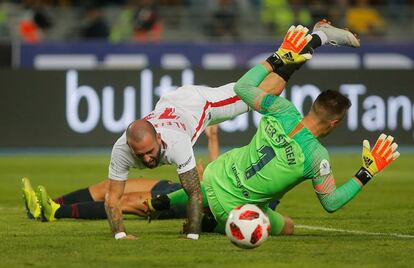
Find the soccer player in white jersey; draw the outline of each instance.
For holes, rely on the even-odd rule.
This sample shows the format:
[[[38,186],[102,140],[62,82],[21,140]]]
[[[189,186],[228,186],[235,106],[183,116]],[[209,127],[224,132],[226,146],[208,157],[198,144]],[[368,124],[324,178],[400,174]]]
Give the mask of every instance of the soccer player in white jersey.
[[[248,111],[250,109],[233,91],[234,82],[217,88],[201,86],[184,86],[161,97],[154,110],[142,119],[132,122],[113,147],[109,169],[110,186],[105,199],[105,207],[110,227],[116,239],[135,239],[134,235],[127,235],[123,221],[122,213],[120,204],[128,174],[129,168],[155,168],[161,165],[168,164],[175,164],[181,184],[189,197],[189,204],[187,213],[189,226],[187,235],[188,239],[198,239],[201,227],[202,203],[201,190],[192,147],[200,134],[207,125],[214,124],[227,120]],[[320,21],[315,25],[311,40],[304,53],[312,53],[313,49],[328,43],[353,47],[359,47],[359,41],[353,34],[348,31],[336,28],[325,21]],[[300,67],[287,57],[284,61],[285,65],[272,72],[258,87],[269,93],[279,95],[292,74]],[[268,58],[275,57],[274,53]],[[307,29],[302,27],[306,33]]]
[[[201,220],[201,209],[193,208],[201,206],[201,192],[194,154],[192,147],[200,134],[204,131],[205,127],[232,118],[249,110],[246,104],[234,94],[233,83],[216,88],[212,88],[200,86],[185,86],[161,97],[154,110],[142,119],[133,122],[115,144],[112,151],[109,174],[111,180],[109,192],[111,197],[111,191],[115,189],[119,193],[123,192],[124,183],[128,176],[129,167],[142,168],[153,168],[166,164],[174,164],[183,187],[190,196],[190,211],[198,211],[196,215],[192,215],[193,231],[187,236],[192,239],[197,239],[200,231],[198,226]],[[112,210],[106,206],[108,215],[114,215]],[[106,202],[111,201],[107,197]],[[196,198],[200,194],[200,199]]]

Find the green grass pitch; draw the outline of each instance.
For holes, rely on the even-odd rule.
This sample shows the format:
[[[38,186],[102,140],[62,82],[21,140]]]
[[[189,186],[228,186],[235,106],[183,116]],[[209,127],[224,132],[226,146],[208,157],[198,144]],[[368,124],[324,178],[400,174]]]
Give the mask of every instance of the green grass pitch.
[[[306,182],[291,191],[283,199],[277,210],[292,217],[296,224],[303,226],[295,230],[296,234],[290,237],[271,237],[259,248],[252,250],[242,250],[231,244],[225,236],[213,234],[203,235],[199,241],[187,241],[179,232],[183,220],[154,221],[150,223],[127,215],[125,222],[128,232],[139,237],[137,241],[116,241],[112,238],[106,221],[64,220],[48,223],[36,222],[25,217],[20,188],[20,178],[27,175],[34,185],[45,185],[50,195],[56,196],[106,179],[109,156],[104,155],[28,156],[0,156],[0,267],[206,267],[313,267],[414,267],[414,155],[404,154],[397,161],[367,185],[359,195],[342,209],[333,214],[326,213],[316,198],[310,182]],[[355,173],[360,165],[359,154],[332,155],[333,168],[337,184],[341,184]],[[177,180],[174,169],[168,166],[151,172],[131,172],[133,177],[167,178]],[[337,230],[312,230],[306,226],[332,228]],[[398,237],[395,233],[408,235],[412,237]]]

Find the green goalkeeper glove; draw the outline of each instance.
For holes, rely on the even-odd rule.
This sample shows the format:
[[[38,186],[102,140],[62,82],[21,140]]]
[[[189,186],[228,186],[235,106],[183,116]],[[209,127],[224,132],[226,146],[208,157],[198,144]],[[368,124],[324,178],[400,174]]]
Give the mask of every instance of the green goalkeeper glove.
[[[312,55],[309,53],[300,54],[304,48],[311,40],[312,36],[308,34],[309,30],[301,25],[296,26],[291,26],[286,34],[282,43],[278,50],[269,57],[268,56],[267,61],[272,67],[273,71],[276,71],[276,69],[286,64],[296,64],[301,63],[312,58]]]
[[[370,145],[368,140],[363,140],[362,162],[362,166],[355,176],[357,178],[365,185],[373,176],[380,172],[392,162],[399,157],[400,154],[397,150],[398,146],[397,143],[393,142],[394,138],[389,135],[381,134],[372,150],[370,149]]]

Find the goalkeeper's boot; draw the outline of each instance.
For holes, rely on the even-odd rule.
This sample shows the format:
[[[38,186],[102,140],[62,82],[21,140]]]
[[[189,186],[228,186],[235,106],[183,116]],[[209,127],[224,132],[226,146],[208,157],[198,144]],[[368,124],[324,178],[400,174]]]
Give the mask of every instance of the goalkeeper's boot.
[[[38,186],[36,194],[40,203],[41,209],[42,220],[45,221],[54,221],[56,220],[55,215],[56,211],[60,208],[61,205],[53,201],[47,194],[45,187],[41,186]]]
[[[356,36],[351,32],[345,29],[342,29],[332,26],[327,20],[323,19],[315,24],[314,29],[313,27],[313,32],[320,31],[321,31],[327,35],[328,41],[331,45],[338,46],[345,46],[352,47],[357,48],[355,47],[360,47],[360,42]]]
[[[41,214],[41,210],[40,205],[39,205],[37,196],[32,187],[29,179],[25,177],[23,178],[22,179],[22,188],[23,198],[25,205],[27,215],[29,219],[40,219]]]

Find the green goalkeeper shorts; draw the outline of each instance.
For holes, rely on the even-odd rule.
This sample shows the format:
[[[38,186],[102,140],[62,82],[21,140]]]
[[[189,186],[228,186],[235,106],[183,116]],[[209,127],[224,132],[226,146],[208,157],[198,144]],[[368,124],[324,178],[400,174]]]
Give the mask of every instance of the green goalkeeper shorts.
[[[233,197],[220,189],[218,188],[213,175],[210,173],[212,169],[207,168],[204,173],[203,185],[204,184],[208,202],[210,209],[218,223],[214,231],[220,233],[225,233],[225,225],[229,214],[231,210],[238,206],[243,205],[238,199]],[[283,216],[277,212],[269,208],[267,203],[259,206],[264,212],[268,217],[270,222],[271,228],[271,235],[279,235],[283,228],[285,222]]]

